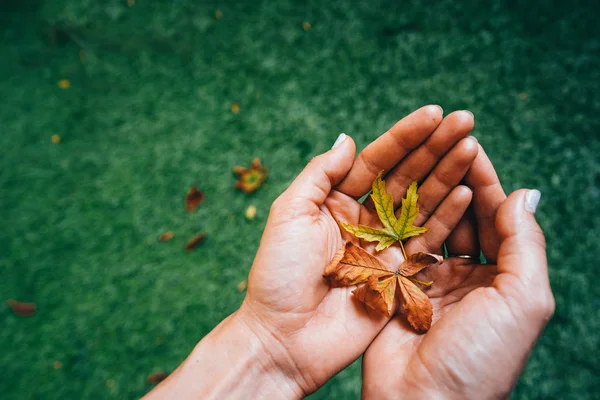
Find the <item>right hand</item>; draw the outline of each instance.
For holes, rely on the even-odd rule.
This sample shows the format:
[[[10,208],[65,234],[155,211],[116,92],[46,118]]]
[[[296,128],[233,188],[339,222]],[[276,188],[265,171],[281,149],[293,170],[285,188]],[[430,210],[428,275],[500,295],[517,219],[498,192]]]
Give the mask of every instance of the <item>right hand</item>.
[[[534,217],[535,206],[529,201],[535,192],[522,189],[515,192],[506,199],[492,165],[481,147],[465,181],[473,188],[475,220],[464,217],[445,244],[451,254],[479,255],[480,247],[488,263],[484,265],[472,264],[467,260],[453,257],[436,267],[429,268],[424,279],[434,281],[434,285],[428,293],[434,306],[434,321],[430,330],[424,335],[415,334],[400,317],[392,319],[369,347],[363,359],[363,398],[491,399],[508,397],[525,365],[532,348],[554,311],[555,304],[549,283],[544,236]],[[407,243],[407,252],[423,251],[436,252],[424,240],[419,242],[417,237]]]

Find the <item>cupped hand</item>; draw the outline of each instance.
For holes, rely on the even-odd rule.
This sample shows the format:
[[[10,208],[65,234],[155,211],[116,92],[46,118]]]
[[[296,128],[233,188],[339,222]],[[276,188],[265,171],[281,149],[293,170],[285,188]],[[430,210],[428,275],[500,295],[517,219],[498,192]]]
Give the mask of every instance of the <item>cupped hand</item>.
[[[400,317],[393,318],[372,343],[363,359],[363,398],[390,399],[404,398],[417,399],[494,399],[507,397],[524,367],[531,350],[554,310],[554,299],[549,285],[544,236],[534,218],[539,192],[520,189],[506,198],[493,167],[483,150],[479,148],[478,155],[464,181],[473,189],[473,212],[463,217],[445,243],[450,254],[471,256],[473,259],[450,257],[443,264],[427,269],[424,279],[434,280],[433,287],[427,292],[434,307],[434,319],[431,329],[424,335],[416,335]],[[424,236],[408,241],[407,253],[418,251],[438,252],[440,242],[432,243]],[[480,249],[488,262],[484,266],[479,263]]]
[[[337,221],[376,226],[377,217],[369,201],[362,206],[357,200],[368,192],[374,179],[381,170],[385,170],[388,189],[399,203],[408,184],[414,180],[424,181],[419,189],[421,214],[416,222],[431,228],[422,238],[431,243],[441,243],[460,219],[471,200],[471,191],[466,186],[457,186],[477,155],[477,141],[467,137],[473,126],[472,114],[463,111],[453,113],[442,120],[442,110],[436,106],[426,106],[407,116],[367,147],[355,158],[355,144],[350,137],[342,136],[331,150],[313,159],[289,187],[273,204],[260,245],[250,273],[247,296],[235,315],[261,342],[269,359],[285,373],[298,396],[313,392],[330,378],[361,355],[389,320],[367,308],[352,297],[352,288],[331,288],[323,277],[324,268],[348,237],[340,231]],[[390,268],[403,260],[400,248],[391,248],[380,254]],[[360,243],[368,250],[373,244]]]

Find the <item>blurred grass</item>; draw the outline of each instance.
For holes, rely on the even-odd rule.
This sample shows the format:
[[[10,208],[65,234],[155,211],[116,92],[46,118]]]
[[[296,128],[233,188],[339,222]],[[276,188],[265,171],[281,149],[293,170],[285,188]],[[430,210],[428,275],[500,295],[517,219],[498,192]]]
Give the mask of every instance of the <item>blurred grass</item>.
[[[329,148],[339,132],[347,132],[363,146],[404,115],[423,104],[438,103],[447,111],[466,108],[476,113],[475,133],[495,163],[507,192],[523,186],[539,188],[544,195],[537,215],[547,234],[551,275],[558,310],[533,353],[513,396],[520,399],[592,399],[600,393],[600,365],[596,358],[600,342],[600,290],[596,284],[600,193],[600,45],[596,17],[600,10],[596,2],[455,1],[274,1],[139,1],[129,8],[126,1],[82,1],[0,0],[0,208],[0,300],[11,297],[37,302],[39,312],[29,320],[15,317],[6,307],[0,311],[0,392],[5,399],[137,398],[150,389],[144,380],[151,371],[175,369],[201,337],[238,306],[244,296],[235,287],[248,273],[270,204],[312,156]],[[249,163],[254,156],[261,156],[271,172],[267,185],[249,197],[233,190],[232,165]],[[360,365],[356,363],[321,389],[313,398],[358,398],[360,391]],[[205,202],[192,216],[183,211],[183,195],[195,183],[208,195]],[[189,255],[182,250],[187,238],[200,231],[208,233],[208,242]],[[244,210],[252,203],[259,209],[255,221],[244,220]],[[157,236],[168,229],[176,234],[170,243],[157,243]],[[56,83],[68,78],[72,87],[62,90]],[[232,102],[240,103],[239,115],[230,112]],[[61,136],[60,144],[51,143],[53,133]]]

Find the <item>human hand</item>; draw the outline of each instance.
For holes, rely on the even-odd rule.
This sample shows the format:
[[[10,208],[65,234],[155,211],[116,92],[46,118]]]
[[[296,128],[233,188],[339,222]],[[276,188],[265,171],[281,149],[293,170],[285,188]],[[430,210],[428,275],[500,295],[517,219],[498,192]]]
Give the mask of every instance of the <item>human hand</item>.
[[[442,264],[429,268],[424,279],[435,281],[433,287],[427,292],[434,307],[434,319],[431,329],[424,335],[417,335],[398,316],[392,319],[369,347],[363,359],[363,398],[485,399],[506,398],[515,384],[538,337],[553,313],[555,304],[549,283],[543,233],[534,218],[539,192],[518,189],[506,199],[493,167],[482,148],[464,181],[473,188],[473,202],[474,216],[463,218],[446,242],[449,254],[479,255],[480,248],[489,264],[483,265],[475,264],[466,259],[451,257]],[[439,243],[430,243],[423,237],[414,239],[407,244],[407,252],[426,251],[437,252]]]
[[[348,236],[340,231],[337,221],[375,226],[380,223],[370,202],[363,206],[356,200],[368,192],[375,177],[382,170],[386,171],[387,187],[399,204],[409,182],[427,178],[420,187],[420,215],[416,222],[431,228],[422,238],[433,243],[444,240],[453,226],[457,224],[471,200],[471,192],[467,187],[458,185],[477,155],[477,141],[467,137],[473,126],[472,114],[463,111],[453,113],[442,120],[442,110],[436,106],[427,106],[406,117],[366,148],[354,160],[355,144],[348,136],[332,150],[315,158],[280,197],[274,202],[249,279],[247,296],[236,316],[260,340],[268,357],[284,374],[288,382],[281,387],[292,388],[293,395],[302,396],[313,392],[331,377],[360,356],[388,321],[387,317],[379,315],[352,298],[352,287],[331,288],[323,278],[324,269]],[[388,265],[398,265],[402,259],[400,247],[392,247],[379,254]],[[372,243],[360,243],[370,251],[375,247]]]

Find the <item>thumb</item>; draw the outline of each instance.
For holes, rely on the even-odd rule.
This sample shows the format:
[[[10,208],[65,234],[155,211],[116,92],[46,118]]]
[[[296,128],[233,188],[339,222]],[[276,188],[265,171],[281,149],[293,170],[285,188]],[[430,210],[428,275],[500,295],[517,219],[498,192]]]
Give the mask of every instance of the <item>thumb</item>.
[[[332,187],[341,181],[347,174],[350,170],[353,164],[355,153],[355,142],[349,137],[343,133],[338,136],[331,150],[313,158],[305,168],[282,195],[287,200],[293,200],[304,199],[318,206],[322,204],[330,193]]]
[[[521,189],[512,193],[500,206],[497,213],[495,223],[500,242],[498,254],[498,271],[499,275],[494,283],[499,292],[505,296],[526,304],[529,310],[541,314],[546,319],[554,312],[554,301],[550,287],[546,254],[546,244],[544,234],[535,219],[534,214],[541,196],[540,191],[534,190]],[[505,279],[510,275],[514,279]]]

